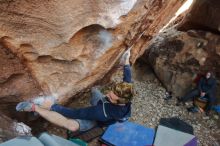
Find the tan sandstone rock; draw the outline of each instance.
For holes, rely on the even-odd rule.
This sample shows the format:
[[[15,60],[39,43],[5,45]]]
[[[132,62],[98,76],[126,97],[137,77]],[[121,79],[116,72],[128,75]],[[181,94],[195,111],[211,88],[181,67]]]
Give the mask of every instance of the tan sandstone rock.
[[[0,6],[1,13],[0,14],[1,21],[0,22],[0,36],[4,45],[10,49],[23,60],[24,60],[32,75],[40,85],[45,94],[59,94],[58,96],[64,96],[68,92],[70,97],[75,93],[72,89],[79,88],[75,90],[83,89],[84,87],[74,87],[75,84],[86,77],[92,75],[91,71],[99,64],[93,61],[100,58],[112,45],[112,35],[106,31],[105,28],[113,28],[120,22],[119,17],[128,13],[137,0],[119,1],[121,0],[107,1],[102,1],[98,2],[94,1],[43,1],[6,1],[1,3]],[[88,29],[83,27],[93,25]],[[78,35],[74,34],[78,31]]]
[[[87,0],[73,1],[69,0],[61,1],[57,0],[53,1],[35,0],[29,1],[21,0],[19,1],[1,1],[0,6],[0,32],[1,44],[13,54],[19,58],[19,61],[24,68],[20,70],[26,69],[30,82],[26,83],[24,79],[19,85],[19,88],[15,88],[17,92],[22,92],[16,95],[21,100],[31,98],[37,94],[55,95],[59,97],[60,102],[66,102],[73,96],[84,89],[90,86],[98,80],[102,79],[116,63],[124,51],[126,46],[130,46],[135,43],[136,44],[132,50],[132,58],[131,62],[134,62],[146,49],[144,45],[151,40],[152,36],[160,30],[169,20],[184,1],[174,0],[169,1],[153,0],[142,0],[138,1],[134,0],[111,0],[99,1]],[[6,97],[10,97],[11,93],[11,89],[6,92]],[[11,83],[6,79],[7,84],[19,84],[14,81]],[[3,66],[7,68],[10,64],[5,63]],[[27,91],[25,85],[30,88]],[[33,86],[37,86],[35,92]],[[1,88],[6,88],[3,84]],[[33,94],[31,91],[33,88]]]

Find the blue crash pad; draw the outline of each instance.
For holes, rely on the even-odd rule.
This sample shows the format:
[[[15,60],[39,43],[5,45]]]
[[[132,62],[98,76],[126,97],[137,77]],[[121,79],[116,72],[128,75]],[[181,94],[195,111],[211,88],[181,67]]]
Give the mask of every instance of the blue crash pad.
[[[121,123],[117,123],[109,126],[104,134],[101,138],[102,141],[107,144],[117,146],[151,146],[153,143],[155,132],[155,130],[151,128],[147,128],[138,124],[126,121],[126,122]]]

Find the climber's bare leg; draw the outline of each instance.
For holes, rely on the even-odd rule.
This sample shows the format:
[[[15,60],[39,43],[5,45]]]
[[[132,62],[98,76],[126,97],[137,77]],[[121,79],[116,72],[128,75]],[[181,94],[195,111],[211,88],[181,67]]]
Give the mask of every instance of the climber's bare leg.
[[[41,116],[50,122],[57,125],[61,127],[63,127],[71,131],[75,131],[79,130],[79,124],[76,120],[72,119],[69,119],[56,112],[47,110],[47,109],[42,108],[36,105],[35,106],[35,112],[39,113]]]

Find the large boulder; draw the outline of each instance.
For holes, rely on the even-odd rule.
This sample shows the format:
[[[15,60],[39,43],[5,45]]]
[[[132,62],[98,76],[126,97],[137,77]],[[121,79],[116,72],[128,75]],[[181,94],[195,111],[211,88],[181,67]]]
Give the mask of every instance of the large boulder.
[[[27,0],[12,1],[7,0],[0,3],[0,32],[1,44],[5,47],[0,47],[4,56],[4,50],[14,55],[17,60],[16,63],[10,63],[10,58],[5,57],[3,67],[6,68],[12,64],[11,70],[4,74],[3,79],[4,84],[0,83],[1,88],[5,94],[0,93],[0,96],[15,104],[21,100],[33,97],[40,94],[53,95],[58,96],[61,103],[67,102],[73,96],[84,89],[87,88],[97,81],[102,79],[117,62],[120,57],[127,47],[136,44],[132,50],[132,63],[143,53],[146,48],[143,44],[147,44],[151,39],[173,16],[175,12],[185,1],[173,0],[168,1],[154,0],[142,0],[138,1],[134,0],[113,0],[109,1],[77,0],[72,1],[70,0],[62,1],[56,0],[52,1],[38,0],[27,1]],[[13,78],[15,73],[16,79]]]
[[[176,30],[169,30],[168,32],[164,32],[157,36],[154,43],[150,46],[150,50],[148,58],[150,62],[154,69],[154,70],[158,77],[168,90],[172,91],[177,96],[183,96],[187,92],[193,87],[193,81],[198,74],[204,74],[205,72],[210,70],[214,72],[219,84],[220,78],[220,36],[209,32],[201,31],[197,31],[193,30],[185,32],[181,32]],[[220,89],[219,85],[217,89]]]
[[[187,12],[182,21],[180,21],[176,27],[179,30],[173,29],[174,27],[169,28],[163,32],[157,35],[151,46],[149,47],[150,53],[146,52],[145,57],[149,60],[153,67],[158,77],[161,81],[167,88],[169,90],[173,91],[177,96],[181,96],[192,88],[192,83],[197,74],[204,74],[205,71],[210,70],[214,72],[219,84],[220,76],[219,77],[220,69],[219,71],[220,63],[220,38],[219,34],[220,30],[220,19],[219,15],[220,11],[220,0],[194,0],[191,7]],[[217,93],[219,97],[220,93]]]
[[[101,64],[109,60],[105,56],[105,59],[102,59],[104,55],[112,45],[113,39],[111,33],[107,32],[104,28],[113,28],[120,22],[119,17],[128,13],[137,1],[135,0],[122,1],[124,0],[103,1],[97,2],[92,0],[88,1],[73,1],[69,0],[65,1],[35,1],[37,0],[31,1],[22,0],[20,1],[5,1],[0,3],[0,27],[0,37],[5,48],[10,49],[11,52],[20,58],[25,67],[28,68],[31,75],[37,82],[40,86],[44,94],[58,94],[58,96],[72,96],[77,91],[81,90],[89,84],[88,82],[94,82],[101,73],[103,74],[104,70],[100,68],[97,74],[98,67],[102,66]],[[21,83],[20,85],[21,90],[25,90]],[[89,81],[84,78],[90,77]]]

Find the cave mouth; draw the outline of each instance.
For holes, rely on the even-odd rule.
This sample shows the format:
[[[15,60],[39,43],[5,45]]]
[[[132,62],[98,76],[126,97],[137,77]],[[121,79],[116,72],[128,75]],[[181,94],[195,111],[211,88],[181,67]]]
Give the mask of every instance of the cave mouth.
[[[133,73],[132,79],[133,78],[135,79],[133,80],[142,81],[153,81],[157,80],[159,81],[152,67],[148,62],[149,61],[147,61],[142,58],[141,58],[137,59],[137,60],[132,67],[133,71],[132,73]]]

